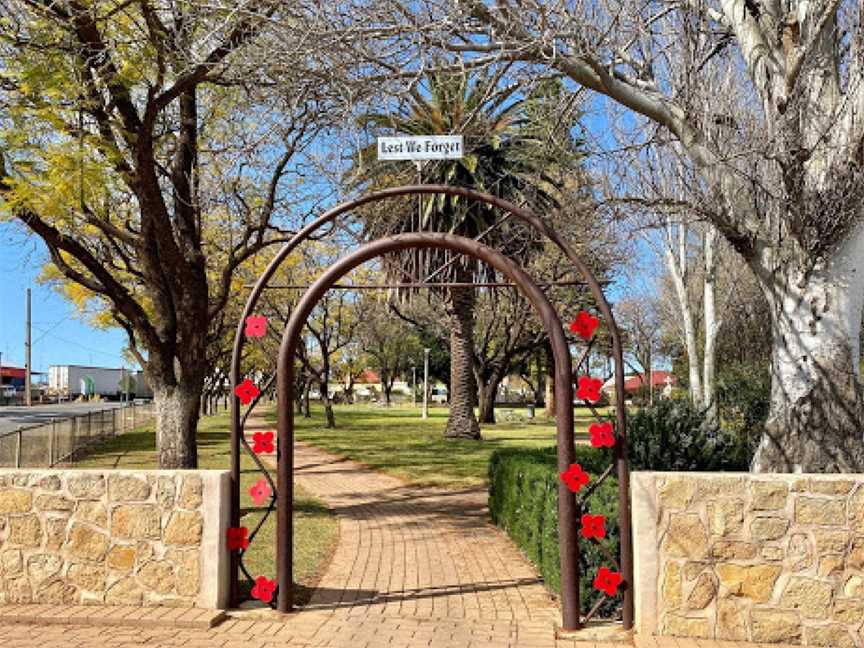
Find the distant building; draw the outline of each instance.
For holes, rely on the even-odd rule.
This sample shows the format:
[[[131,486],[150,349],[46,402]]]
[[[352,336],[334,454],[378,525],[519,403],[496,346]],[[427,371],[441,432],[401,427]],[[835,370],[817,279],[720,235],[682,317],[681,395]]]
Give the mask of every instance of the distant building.
[[[26,368],[7,366],[0,366],[0,404],[7,404],[25,401],[25,396]],[[44,374],[40,372],[31,371],[31,395],[34,403],[40,400],[44,389],[44,383],[40,382]]]
[[[670,372],[659,370],[652,372],[652,381],[655,394],[661,394],[667,386],[672,387],[676,386],[678,381],[676,376]],[[639,374],[626,374],[624,385],[625,394],[632,395],[643,389],[648,389],[648,384],[647,377],[645,373]],[[615,385],[615,380],[613,376],[603,384],[602,390],[608,394],[614,393]]]
[[[371,368],[365,368],[354,381],[353,392],[354,396],[361,399],[376,399],[383,396],[383,385],[379,374]],[[406,397],[411,395],[411,384],[407,381],[398,379],[393,381],[391,389],[391,396]],[[347,390],[347,379],[344,384],[331,384],[328,388],[333,395]]]
[[[25,369],[23,368],[8,366],[0,366],[0,384],[16,387],[23,387],[25,380]]]
[[[0,366],[0,384],[6,386],[10,386],[18,388],[24,386],[25,382],[26,368],[7,366]],[[31,379],[34,384],[38,381],[37,376],[43,376],[42,372],[31,371]]]
[[[365,368],[361,373],[359,377],[355,380],[355,384],[376,385],[380,385],[381,381],[379,375],[373,370],[369,368]]]

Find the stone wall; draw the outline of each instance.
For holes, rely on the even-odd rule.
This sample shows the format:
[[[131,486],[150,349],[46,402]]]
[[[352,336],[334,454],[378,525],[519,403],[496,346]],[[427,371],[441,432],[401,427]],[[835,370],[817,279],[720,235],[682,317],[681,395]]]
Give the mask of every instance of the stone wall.
[[[228,555],[223,543],[228,523],[228,472],[216,471],[20,470],[0,470],[0,604],[30,603],[51,604],[91,604],[220,608],[227,603]]]
[[[864,647],[864,475],[765,475],[701,473],[634,473],[632,482],[637,633],[691,637],[840,648]]]

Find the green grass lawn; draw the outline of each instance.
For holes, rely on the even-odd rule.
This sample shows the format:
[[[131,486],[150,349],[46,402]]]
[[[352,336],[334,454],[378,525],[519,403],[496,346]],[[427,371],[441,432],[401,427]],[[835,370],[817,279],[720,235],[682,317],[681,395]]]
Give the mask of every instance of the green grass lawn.
[[[448,410],[442,407],[430,408],[430,419],[422,420],[419,409],[407,405],[388,408],[363,404],[335,406],[336,429],[324,429],[323,407],[313,404],[310,419],[295,414],[296,438],[300,440],[389,473],[414,483],[458,488],[485,484],[489,457],[498,448],[512,446],[535,447],[555,445],[554,421],[547,420],[538,412],[538,417],[530,420],[502,421],[482,428],[483,441],[449,440],[443,438]],[[576,435],[587,435],[587,427],[594,419],[587,408],[577,408],[575,412]],[[525,407],[504,407],[496,411],[509,410],[518,416],[525,415]],[[275,425],[275,409],[267,414]]]
[[[336,520],[321,502],[295,487],[294,548],[294,576],[297,603],[301,604],[307,600],[336,543],[338,532]],[[157,469],[155,435],[152,427],[145,427],[110,440],[76,463],[77,468],[115,468],[131,470]],[[202,418],[198,428],[199,468],[228,470],[230,465],[230,447],[229,418],[227,413],[212,417]],[[276,516],[274,511],[264,524],[244,557],[244,564],[253,577],[263,575],[275,579],[276,535]],[[244,453],[241,463],[241,506],[242,524],[252,531],[265,512],[266,507],[256,507],[248,493],[249,488],[262,477],[253,462]],[[240,588],[248,591],[249,586],[244,584]]]

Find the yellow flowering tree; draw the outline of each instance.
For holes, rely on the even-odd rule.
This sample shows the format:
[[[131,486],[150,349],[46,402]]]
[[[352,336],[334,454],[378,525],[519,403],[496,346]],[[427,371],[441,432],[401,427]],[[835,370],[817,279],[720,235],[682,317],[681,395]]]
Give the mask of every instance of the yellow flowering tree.
[[[241,12],[215,3],[89,2],[21,3],[0,17],[0,215],[43,239],[50,257],[43,278],[57,282],[63,293],[81,308],[99,306],[97,324],[122,327],[128,334],[130,351],[143,367],[156,396],[158,457],[162,468],[196,466],[196,431],[202,387],[215,362],[213,344],[233,324],[225,309],[240,287],[236,271],[263,249],[286,238],[290,215],[303,203],[288,203],[302,181],[293,162],[314,129],[311,107],[319,98],[312,85],[276,83],[247,52],[258,52],[264,29],[279,3],[248,3]]]

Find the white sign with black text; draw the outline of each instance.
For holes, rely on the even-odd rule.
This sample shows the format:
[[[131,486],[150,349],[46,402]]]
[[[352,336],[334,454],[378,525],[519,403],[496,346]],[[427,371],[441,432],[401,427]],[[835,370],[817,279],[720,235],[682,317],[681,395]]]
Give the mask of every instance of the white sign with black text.
[[[458,134],[453,136],[409,136],[381,137],[377,138],[378,160],[425,160],[448,159],[461,159],[463,155],[463,136]]]

